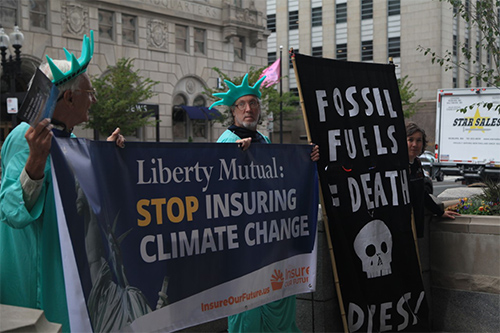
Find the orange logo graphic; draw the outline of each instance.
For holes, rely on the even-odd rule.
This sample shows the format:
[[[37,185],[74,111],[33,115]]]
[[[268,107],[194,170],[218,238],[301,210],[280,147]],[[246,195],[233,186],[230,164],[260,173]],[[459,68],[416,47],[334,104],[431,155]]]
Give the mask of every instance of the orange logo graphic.
[[[271,284],[273,291],[278,290],[280,290],[282,287],[284,282],[283,273],[279,270],[274,270],[274,274],[272,275]]]

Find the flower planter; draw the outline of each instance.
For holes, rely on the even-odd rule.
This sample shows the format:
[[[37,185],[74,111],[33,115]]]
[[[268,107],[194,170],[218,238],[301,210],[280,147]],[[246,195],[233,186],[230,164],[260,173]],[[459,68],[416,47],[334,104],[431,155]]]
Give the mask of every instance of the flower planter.
[[[465,331],[498,331],[500,323],[497,318],[500,311],[500,216],[468,215],[463,215],[453,220],[436,219],[431,223],[430,234],[430,269],[431,281],[433,330],[452,332]]]

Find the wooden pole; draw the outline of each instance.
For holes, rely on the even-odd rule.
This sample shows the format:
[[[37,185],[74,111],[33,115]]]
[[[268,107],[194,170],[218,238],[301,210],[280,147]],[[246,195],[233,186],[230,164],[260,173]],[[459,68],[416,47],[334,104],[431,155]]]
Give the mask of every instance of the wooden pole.
[[[341,315],[342,320],[345,333],[349,333],[348,326],[346,316],[341,293],[340,284],[337,271],[335,257],[334,253],[329,229],[328,220],[325,207],[324,200],[321,188],[321,181],[319,184],[320,196],[320,200],[322,208],[322,212],[324,225],[326,233],[328,247],[332,264],[334,279],[335,286],[337,293]],[[290,52],[298,89],[299,95],[300,104],[306,130],[307,138],[308,142],[312,142],[310,132],[309,126],[302,93],[300,83],[299,77],[297,71],[294,54],[293,52],[293,48],[290,48]]]
[[[412,208],[411,213],[411,225],[412,231],[415,247],[417,258],[420,270],[420,272],[422,280],[423,282],[423,273],[422,268],[419,251],[418,244],[417,236],[416,227],[413,210]]]

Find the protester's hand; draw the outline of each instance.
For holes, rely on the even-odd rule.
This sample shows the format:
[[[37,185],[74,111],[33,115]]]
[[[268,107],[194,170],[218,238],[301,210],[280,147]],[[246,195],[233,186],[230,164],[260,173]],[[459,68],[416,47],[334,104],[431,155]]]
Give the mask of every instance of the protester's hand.
[[[34,127],[29,127],[25,134],[25,138],[30,148],[30,152],[26,162],[25,169],[29,177],[34,180],[38,180],[44,178],[44,171],[47,158],[50,152],[51,142],[53,135],[52,131],[53,126],[50,122],[49,118],[43,120]]]
[[[319,151],[319,146],[315,144],[310,155],[312,161],[315,162],[319,160],[320,156]],[[310,144],[313,145],[313,143]]]
[[[116,145],[119,147],[124,148],[125,146],[125,139],[123,135],[121,134],[120,133],[120,129],[118,126],[113,133],[108,137],[106,141],[115,141]]]
[[[240,139],[235,142],[239,144],[237,145],[244,151],[248,149],[250,147],[252,139],[250,138],[243,138],[245,139]]]
[[[455,219],[455,216],[460,216],[462,215],[458,213],[453,211],[446,210],[441,217],[445,218],[454,219]]]

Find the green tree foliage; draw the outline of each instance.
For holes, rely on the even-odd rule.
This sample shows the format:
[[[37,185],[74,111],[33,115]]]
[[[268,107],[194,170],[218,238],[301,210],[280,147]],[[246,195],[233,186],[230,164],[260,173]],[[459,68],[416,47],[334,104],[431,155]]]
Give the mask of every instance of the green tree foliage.
[[[413,85],[408,79],[408,76],[403,76],[405,77],[397,79],[401,99],[404,116],[404,118],[409,118],[413,115],[422,107],[419,103],[421,99],[413,100],[416,94],[417,89],[412,89]]]
[[[500,77],[499,73],[500,59],[500,21],[499,16],[500,0],[462,1],[464,0],[438,0],[441,2],[448,2],[451,6],[450,10],[454,10],[454,17],[461,17],[470,27],[471,32],[478,29],[480,38],[473,48],[468,45],[460,42],[458,44],[462,57],[458,57],[454,56],[452,51],[446,50],[444,54],[440,54],[430,48],[419,46],[417,49],[425,55],[430,56],[433,64],[438,64],[447,71],[458,67],[466,72],[469,77],[467,82],[470,87],[474,81],[482,82],[482,86],[492,86],[500,89]],[[485,64],[481,58],[476,57],[479,49],[479,54],[486,53],[487,60]],[[496,105],[495,109],[500,112],[500,105]],[[490,110],[494,105],[485,105]],[[460,110],[465,113],[466,109]],[[468,107],[473,108],[474,104]]]
[[[117,62],[116,66],[108,66],[107,71],[100,77],[92,77],[92,83],[97,92],[97,103],[92,106],[90,110],[89,121],[85,127],[95,129],[104,134],[110,134],[119,126],[123,135],[133,135],[137,129],[143,126],[154,124],[155,120],[151,119],[151,115],[150,111],[136,108],[138,104],[156,95],[152,88],[159,83],[148,78],[144,78],[139,75],[139,70],[133,71],[133,59],[122,58]]]
[[[262,115],[261,120],[265,119],[268,114],[272,111],[274,119],[278,119],[280,112],[280,101],[283,114],[283,119],[288,120],[297,118],[297,112],[299,103],[299,97],[292,92],[283,92],[282,97],[276,88],[277,84],[273,85],[268,87],[261,86],[262,97],[261,95]],[[243,79],[244,75],[238,76],[231,78],[225,73],[217,67],[211,68],[218,74],[220,78],[227,80],[237,85],[240,85]],[[265,67],[257,69],[251,67],[248,73],[248,79],[249,85],[254,85],[258,80]],[[217,99],[212,96],[213,93],[228,91],[228,86],[224,83],[222,89],[218,89],[206,88],[204,93],[211,102],[209,103],[215,102]],[[232,116],[228,108],[225,110],[221,110],[222,116],[217,121],[227,125],[232,122]],[[281,80],[286,77],[280,77]]]

